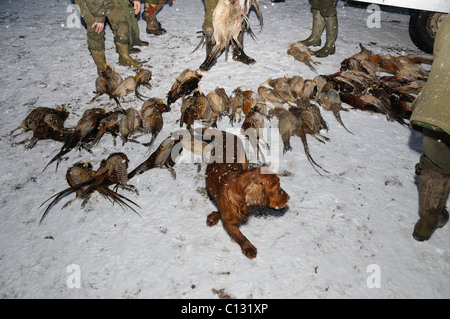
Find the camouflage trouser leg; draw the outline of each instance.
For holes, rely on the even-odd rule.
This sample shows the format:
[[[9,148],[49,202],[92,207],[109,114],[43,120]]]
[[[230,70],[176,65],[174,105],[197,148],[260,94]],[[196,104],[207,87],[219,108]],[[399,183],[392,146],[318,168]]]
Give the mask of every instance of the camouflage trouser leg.
[[[113,29],[114,33],[114,39],[116,43],[125,44],[129,44],[129,27],[127,17],[125,13],[120,5],[117,5],[112,8],[106,11],[106,15]]]
[[[131,48],[140,44],[140,33],[138,24],[137,19],[134,13],[134,8],[128,0],[119,0],[120,4],[124,11],[125,12],[128,23],[129,29],[129,46],[130,50]]]
[[[88,47],[92,52],[92,50],[97,51],[104,51],[105,49],[105,30],[100,33],[95,32],[95,29],[92,28],[92,26],[95,22],[96,21],[92,18],[91,20],[91,16],[86,15],[83,18],[86,24],[87,32],[87,37]]]
[[[161,7],[165,0],[145,0],[144,3],[148,5],[151,5],[155,7]]]
[[[423,144],[422,148],[423,154],[419,161],[432,170],[443,174],[450,175],[450,135],[443,132],[437,132],[430,129],[424,128],[423,131]]]
[[[113,29],[115,42],[123,44],[129,44],[129,28],[127,19],[125,13],[120,5],[116,5],[111,9],[106,10],[106,16],[111,25]],[[91,27],[95,21],[86,15],[84,18],[87,28],[88,46],[90,50],[99,51],[105,51],[105,31],[98,33]]]
[[[311,0],[311,8],[314,10],[319,10],[322,16],[325,17],[336,16],[337,14],[336,4],[336,0]]]
[[[211,29],[213,26],[213,12],[218,3],[219,0],[204,0],[205,8],[205,13],[204,18],[203,29],[210,27]]]

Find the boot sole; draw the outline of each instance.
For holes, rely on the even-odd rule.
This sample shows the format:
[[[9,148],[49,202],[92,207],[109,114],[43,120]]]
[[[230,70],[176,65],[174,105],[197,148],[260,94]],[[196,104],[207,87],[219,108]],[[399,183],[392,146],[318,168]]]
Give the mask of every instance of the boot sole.
[[[152,30],[146,29],[146,33],[148,34],[157,35],[161,35],[167,32],[165,31],[167,30]]]

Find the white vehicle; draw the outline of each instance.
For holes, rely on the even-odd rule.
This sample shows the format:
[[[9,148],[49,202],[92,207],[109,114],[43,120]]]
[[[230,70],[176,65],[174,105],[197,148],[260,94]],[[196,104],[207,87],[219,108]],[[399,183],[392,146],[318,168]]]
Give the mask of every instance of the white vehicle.
[[[450,11],[450,0],[354,0],[351,2],[363,2],[371,4],[375,4],[400,7],[410,9],[409,34],[414,44],[420,49],[427,53],[432,53],[435,36],[440,24]]]

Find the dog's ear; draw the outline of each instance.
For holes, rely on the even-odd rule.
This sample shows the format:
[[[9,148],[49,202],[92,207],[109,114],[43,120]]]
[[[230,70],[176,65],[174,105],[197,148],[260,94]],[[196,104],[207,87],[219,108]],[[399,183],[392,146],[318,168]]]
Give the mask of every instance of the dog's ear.
[[[262,184],[262,181],[258,175],[253,175],[252,177],[244,188],[245,202],[247,206],[259,206],[263,207],[268,206],[270,202],[269,198],[265,192],[264,188]]]

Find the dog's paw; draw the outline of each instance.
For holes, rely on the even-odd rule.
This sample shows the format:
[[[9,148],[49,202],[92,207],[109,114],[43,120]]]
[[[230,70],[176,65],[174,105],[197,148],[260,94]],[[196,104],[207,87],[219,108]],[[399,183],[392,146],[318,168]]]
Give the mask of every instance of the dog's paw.
[[[217,224],[220,218],[220,214],[217,212],[212,212],[214,213],[209,214],[206,222],[207,226],[211,227]]]
[[[257,251],[256,247],[255,247],[248,241],[246,241],[241,247],[243,253],[247,258],[252,259],[256,257],[257,255]]]

